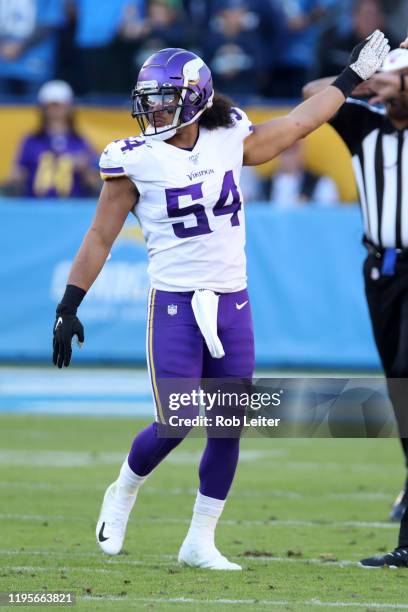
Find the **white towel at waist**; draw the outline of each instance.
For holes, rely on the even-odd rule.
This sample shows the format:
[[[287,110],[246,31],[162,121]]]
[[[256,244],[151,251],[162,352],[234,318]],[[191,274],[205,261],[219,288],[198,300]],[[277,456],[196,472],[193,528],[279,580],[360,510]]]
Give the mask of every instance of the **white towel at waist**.
[[[205,340],[211,356],[215,358],[222,358],[225,354],[222,344],[217,334],[217,320],[219,296],[210,290],[205,289],[195,290],[192,299],[192,308],[196,321]]]

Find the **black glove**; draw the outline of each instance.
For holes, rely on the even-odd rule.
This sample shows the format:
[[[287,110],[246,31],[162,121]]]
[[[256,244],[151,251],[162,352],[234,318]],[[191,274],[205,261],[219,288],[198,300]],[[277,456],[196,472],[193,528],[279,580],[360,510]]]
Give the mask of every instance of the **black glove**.
[[[58,314],[58,308],[53,333],[53,363],[60,368],[63,366],[68,367],[70,363],[72,354],[72,348],[71,344],[73,336],[77,336],[79,346],[81,346],[84,341],[84,329],[82,324],[76,315],[68,315]]]
[[[56,319],[53,331],[53,363],[60,368],[69,366],[72,354],[72,338],[77,335],[78,346],[81,347],[84,340],[84,329],[82,324],[76,315],[77,308],[85,295],[85,291],[82,289],[73,285],[67,285],[64,296],[56,311]]]

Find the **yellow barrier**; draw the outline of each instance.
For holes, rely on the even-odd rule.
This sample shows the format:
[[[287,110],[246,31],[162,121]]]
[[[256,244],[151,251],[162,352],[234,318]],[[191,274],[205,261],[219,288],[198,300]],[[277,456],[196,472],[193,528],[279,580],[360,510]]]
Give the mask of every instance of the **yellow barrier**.
[[[357,196],[350,158],[347,149],[341,140],[330,126],[325,125],[306,138],[305,142],[307,167],[312,171],[331,176],[337,183],[342,201],[356,201]],[[129,111],[115,108],[88,107],[78,107],[77,113],[78,127],[83,135],[88,138],[98,152],[102,150],[110,141],[138,133],[137,124],[131,117]],[[0,133],[2,137],[2,154],[0,158],[0,182],[4,180],[8,175],[20,141],[28,133],[35,129],[37,124],[37,112],[34,107],[0,106]],[[250,107],[246,109],[252,121],[258,123],[283,114],[290,109],[286,108]],[[276,169],[276,160],[258,167],[259,174],[266,177]]]

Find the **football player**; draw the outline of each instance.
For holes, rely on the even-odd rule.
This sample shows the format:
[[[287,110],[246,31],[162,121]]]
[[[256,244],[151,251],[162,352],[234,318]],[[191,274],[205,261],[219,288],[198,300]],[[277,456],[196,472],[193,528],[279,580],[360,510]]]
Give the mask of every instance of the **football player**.
[[[104,265],[114,241],[131,211],[138,217],[147,243],[151,288],[149,297],[147,329],[147,356],[157,420],[137,435],[115,481],[106,490],[96,530],[97,543],[104,552],[114,555],[122,549],[128,519],[140,488],[153,470],[181,441],[182,437],[159,437],[157,430],[164,417],[158,381],[168,378],[188,379],[198,388],[201,378],[228,378],[251,379],[254,367],[253,331],[246,278],[244,212],[239,182],[242,165],[256,165],[270,160],[328,120],[339,108],[354,88],[378,69],[390,48],[381,31],[377,32],[354,48],[347,67],[331,86],[282,117],[253,126],[245,113],[214,93],[210,70],[198,56],[186,50],[174,48],[161,50],[147,59],[140,71],[132,96],[133,113],[142,135],[110,143],[100,157],[100,170],[104,183],[94,220],[75,258],[64,295],[57,309],[54,331],[54,362],[59,368],[70,364],[72,336],[83,342],[84,330],[76,315],[78,307]],[[239,455],[239,437],[223,438],[209,436],[199,467],[199,486],[190,527],[179,552],[179,561],[190,566],[223,570],[241,570],[240,566],[224,557],[215,546],[214,532],[234,477]]]

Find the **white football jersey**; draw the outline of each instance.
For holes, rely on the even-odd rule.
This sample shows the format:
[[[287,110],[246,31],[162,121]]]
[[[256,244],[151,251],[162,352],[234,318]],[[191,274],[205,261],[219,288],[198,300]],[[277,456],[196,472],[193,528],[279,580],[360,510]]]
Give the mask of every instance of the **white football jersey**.
[[[211,131],[200,127],[198,140],[192,149],[181,149],[168,143],[139,136],[113,142],[103,152],[100,161],[100,169],[103,180],[126,175],[135,185],[140,195],[134,211],[140,223],[147,245],[149,257],[149,274],[152,287],[163,291],[191,291],[202,288],[224,293],[237,291],[246,287],[245,224],[242,198],[239,183],[243,159],[243,142],[253,128],[245,113],[238,109],[231,109],[235,124],[228,128],[218,128]]]

